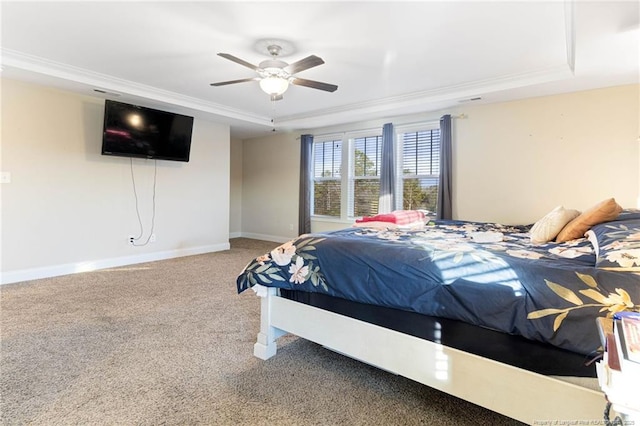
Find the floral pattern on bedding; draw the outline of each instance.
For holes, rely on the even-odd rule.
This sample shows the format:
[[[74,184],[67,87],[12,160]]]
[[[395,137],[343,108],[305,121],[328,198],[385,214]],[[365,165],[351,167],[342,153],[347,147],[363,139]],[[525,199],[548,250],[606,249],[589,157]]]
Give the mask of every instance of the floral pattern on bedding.
[[[594,246],[597,258],[596,261],[596,266],[601,268],[625,271],[640,271],[640,219],[617,221],[597,225],[587,232],[587,236]]]
[[[589,239],[583,238],[563,243],[532,244],[530,240],[529,226],[512,226],[489,223],[454,221],[434,221],[422,230],[352,228],[325,233],[303,235],[250,262],[237,278],[237,290],[241,292],[257,284],[268,286],[322,293],[341,298],[459,320],[544,342],[579,353],[588,354],[600,346],[594,317],[611,314],[619,310],[640,310],[640,276],[636,274],[622,274],[595,268],[596,256]]]
[[[313,261],[317,259],[312,253],[315,249],[315,244],[324,240],[326,238],[299,238],[294,242],[290,241],[276,248],[269,253],[259,257],[248,265],[243,272],[242,283],[238,285],[245,289],[249,286],[260,284],[267,286],[276,282],[288,281],[294,284],[301,284],[309,280],[315,287],[319,286],[325,291],[329,291],[319,267]]]
[[[620,288],[616,288],[614,293],[604,294],[601,290],[596,281],[591,275],[582,274],[575,272],[579,279],[584,283],[586,288],[578,290],[578,294],[577,293],[563,286],[545,279],[546,285],[561,298],[569,302],[573,305],[567,308],[548,308],[528,313],[528,319],[535,319],[544,317],[550,315],[555,315],[553,327],[554,331],[558,330],[562,323],[572,311],[583,308],[595,307],[600,308],[598,312],[607,312],[607,316],[610,317],[617,312],[628,310],[640,311],[640,305],[635,305],[629,293],[625,290]],[[583,297],[578,296],[579,293]]]

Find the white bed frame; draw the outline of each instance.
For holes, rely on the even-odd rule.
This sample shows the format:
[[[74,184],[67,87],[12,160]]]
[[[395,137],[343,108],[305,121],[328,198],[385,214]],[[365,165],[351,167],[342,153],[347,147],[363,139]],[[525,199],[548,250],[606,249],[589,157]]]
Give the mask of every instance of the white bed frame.
[[[567,424],[602,424],[606,399],[602,392],[552,377],[539,374],[375,325],[280,297],[277,288],[260,287],[255,291],[261,298],[261,326],[254,348],[254,356],[264,360],[276,355],[278,337],[290,333],[324,346],[335,351],[385,370],[408,378],[504,415],[532,425],[555,424],[565,424],[559,421],[573,421]]]

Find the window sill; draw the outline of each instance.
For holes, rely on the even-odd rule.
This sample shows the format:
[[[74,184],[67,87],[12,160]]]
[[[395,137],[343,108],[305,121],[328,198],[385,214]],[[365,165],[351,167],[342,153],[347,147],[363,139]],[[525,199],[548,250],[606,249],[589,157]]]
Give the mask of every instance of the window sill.
[[[355,221],[355,217],[354,219],[346,219],[338,218],[327,216],[311,216],[310,219],[315,222],[337,223],[347,224],[351,224]]]

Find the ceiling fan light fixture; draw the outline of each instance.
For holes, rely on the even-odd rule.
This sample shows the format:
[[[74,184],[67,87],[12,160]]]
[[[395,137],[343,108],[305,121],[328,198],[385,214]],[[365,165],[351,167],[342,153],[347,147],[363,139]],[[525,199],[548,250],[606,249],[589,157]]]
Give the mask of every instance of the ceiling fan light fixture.
[[[269,77],[262,78],[259,82],[261,89],[266,93],[273,96],[274,95],[278,96],[283,94],[287,90],[289,86],[289,80],[276,76],[267,76]]]
[[[262,90],[269,95],[272,101],[276,101],[282,99],[282,95],[288,88],[290,84],[331,92],[337,90],[338,86],[317,81],[300,78],[294,75],[300,72],[325,63],[320,57],[313,55],[308,56],[291,64],[285,62],[277,59],[282,49],[280,45],[274,43],[267,46],[271,59],[263,61],[257,66],[227,53],[218,53],[219,56],[239,64],[256,72],[259,77],[239,79],[235,80],[211,83],[211,86],[221,86],[252,81],[258,81]]]

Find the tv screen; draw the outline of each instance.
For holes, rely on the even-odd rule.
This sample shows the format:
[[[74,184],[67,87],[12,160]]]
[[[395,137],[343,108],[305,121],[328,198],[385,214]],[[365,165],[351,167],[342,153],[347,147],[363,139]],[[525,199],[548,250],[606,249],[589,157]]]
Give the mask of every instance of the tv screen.
[[[180,161],[188,162],[189,160],[193,121],[192,117],[114,101],[106,99],[103,131],[102,154],[119,156]]]

